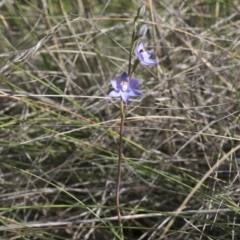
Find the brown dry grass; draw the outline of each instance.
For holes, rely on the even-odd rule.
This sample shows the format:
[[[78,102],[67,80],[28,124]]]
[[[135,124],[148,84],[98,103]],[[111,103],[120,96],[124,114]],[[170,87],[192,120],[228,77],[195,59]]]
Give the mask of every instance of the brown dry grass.
[[[0,234],[2,239],[117,239],[117,220],[114,206],[119,120],[118,100],[107,98],[110,87],[109,80],[118,77],[128,64],[128,54],[133,18],[137,8],[145,2],[149,10],[144,19],[151,27],[144,41],[155,50],[155,56],[161,62],[158,66],[151,68],[138,67],[135,76],[141,78],[140,88],[145,90],[144,96],[130,101],[124,132],[124,160],[121,190],[121,200],[124,225],[125,240],[188,239],[239,239],[239,148],[240,133],[239,124],[239,35],[240,5],[238,1],[222,2],[216,0],[172,1],[98,1],[74,0],[70,2],[62,1],[2,1],[0,17],[1,85],[0,121],[1,181],[0,189],[1,219]]]

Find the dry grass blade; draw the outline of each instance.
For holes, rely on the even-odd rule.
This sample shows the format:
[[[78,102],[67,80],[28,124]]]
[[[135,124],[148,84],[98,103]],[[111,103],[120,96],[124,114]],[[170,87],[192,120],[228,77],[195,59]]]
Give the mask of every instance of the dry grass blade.
[[[39,42],[33,47],[17,55],[10,60],[0,69],[0,73],[3,73],[9,67],[11,63],[16,63],[18,64],[23,63],[26,61],[27,61],[36,54],[36,53],[51,37],[58,31],[63,27],[62,24],[63,21],[58,24],[52,29],[48,32],[46,36],[39,40]]]
[[[211,167],[208,171],[199,181],[187,196],[184,200],[180,206],[177,210],[174,217],[172,218],[164,229],[163,233],[160,237],[160,239],[164,239],[169,229],[173,224],[177,216],[180,214],[192,197],[201,186],[204,182],[216,169],[220,167],[223,162],[225,161],[238,150],[240,149],[240,145],[237,145],[236,147],[232,149],[218,161],[216,162],[214,166]]]
[[[240,102],[239,65],[240,37],[239,18],[240,1],[179,1],[156,0],[138,1],[133,0],[105,1],[98,0],[46,1],[0,1],[0,48],[2,85],[0,91],[0,220],[0,239],[36,239],[41,240],[86,239],[119,239],[115,206],[115,196],[117,165],[117,151],[120,119],[119,100],[107,97],[110,90],[110,80],[118,78],[123,71],[127,71],[134,16],[140,4],[146,3],[147,10],[140,22],[149,25],[147,35],[141,39],[145,44],[147,50],[153,49],[153,58],[158,59],[160,65],[146,68],[138,65],[133,77],[140,78],[139,89],[145,91],[142,97],[130,100],[125,121],[123,145],[122,183],[120,187],[120,206],[123,223],[125,240],[148,240],[167,239],[182,240],[227,239],[236,240],[240,239],[239,189],[240,177],[239,161],[240,157],[240,133],[239,116]]]

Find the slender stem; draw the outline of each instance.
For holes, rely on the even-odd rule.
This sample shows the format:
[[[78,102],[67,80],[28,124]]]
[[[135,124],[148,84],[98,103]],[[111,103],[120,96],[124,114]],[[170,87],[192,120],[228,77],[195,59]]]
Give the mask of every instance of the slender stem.
[[[132,41],[130,49],[129,60],[128,74],[129,76],[131,72],[131,63],[132,55],[132,51],[134,43],[134,41]],[[130,76],[129,77],[131,80]]]
[[[120,105],[121,111],[121,122],[119,136],[119,141],[118,158],[118,172],[117,176],[116,193],[116,207],[118,219],[118,222],[120,230],[120,235],[122,240],[124,240],[124,238],[122,222],[121,216],[119,199],[120,191],[121,173],[121,169],[122,151],[122,142],[124,123],[126,111],[126,104],[125,106],[122,100]]]
[[[134,42],[135,34],[136,24],[137,24],[134,20],[134,27],[132,35],[131,43],[130,47],[129,58],[128,73],[130,80],[131,78],[131,74],[132,76],[131,70],[131,66],[132,52],[134,46],[135,40]]]
[[[123,136],[124,122],[126,114],[126,106],[123,102],[122,99],[120,105],[121,115],[121,119],[119,136],[119,140],[118,159],[118,171],[117,175],[116,194],[116,208],[118,219],[118,223],[120,230],[120,232],[121,240],[124,240],[123,228],[120,209],[120,204],[119,200],[120,192],[121,174],[121,170],[122,152],[122,148],[123,142],[122,140]],[[134,20],[134,28],[132,36],[131,44],[130,48],[129,61],[128,71],[129,79],[131,79],[132,72],[131,71],[131,67],[132,51],[134,46],[135,40],[134,42],[135,34],[136,23]]]

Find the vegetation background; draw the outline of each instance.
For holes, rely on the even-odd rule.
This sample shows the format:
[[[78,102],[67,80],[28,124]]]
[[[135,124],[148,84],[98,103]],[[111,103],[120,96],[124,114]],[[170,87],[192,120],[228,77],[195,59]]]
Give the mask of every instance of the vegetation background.
[[[133,21],[137,8],[146,3],[147,11],[142,22],[148,23],[150,28],[144,40],[159,61],[158,65],[151,68],[138,67],[134,75],[142,80],[139,89],[145,90],[142,98],[130,100],[124,132],[124,162],[122,168],[121,200],[125,240],[139,240],[228,239],[235,240],[240,239],[239,190],[240,131],[239,120],[239,68],[240,4],[238,0],[227,1],[217,0],[145,0],[1,0],[0,5],[0,98],[0,167],[0,240],[25,239],[71,239],[100,240],[119,239],[115,206],[115,192],[119,122],[119,100],[106,97],[111,89],[109,80],[118,78],[122,72],[127,70],[129,46],[133,27]]]

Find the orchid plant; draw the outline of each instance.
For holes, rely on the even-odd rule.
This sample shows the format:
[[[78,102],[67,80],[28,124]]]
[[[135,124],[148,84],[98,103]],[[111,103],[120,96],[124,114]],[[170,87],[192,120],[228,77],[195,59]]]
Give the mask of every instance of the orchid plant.
[[[116,189],[116,206],[119,226],[121,239],[124,239],[123,229],[121,217],[119,198],[121,175],[122,146],[122,142],[124,123],[125,118],[126,114],[127,104],[131,97],[140,97],[143,93],[135,88],[139,87],[138,86],[140,81],[138,78],[131,78],[134,71],[139,63],[145,66],[152,66],[157,64],[156,60],[151,58],[152,56],[153,50],[145,50],[145,45],[142,41],[138,43],[138,40],[146,34],[148,27],[146,24],[140,25],[138,24],[138,20],[143,16],[146,10],[145,4],[137,10],[137,15],[134,19],[134,28],[132,36],[129,59],[129,63],[128,72],[123,72],[119,79],[110,80],[112,86],[114,90],[109,93],[109,97],[116,98],[121,98],[120,106],[121,114],[121,120],[119,137],[118,160],[118,169]],[[136,58],[135,62],[133,66],[131,65],[132,59],[132,52],[134,51]]]

